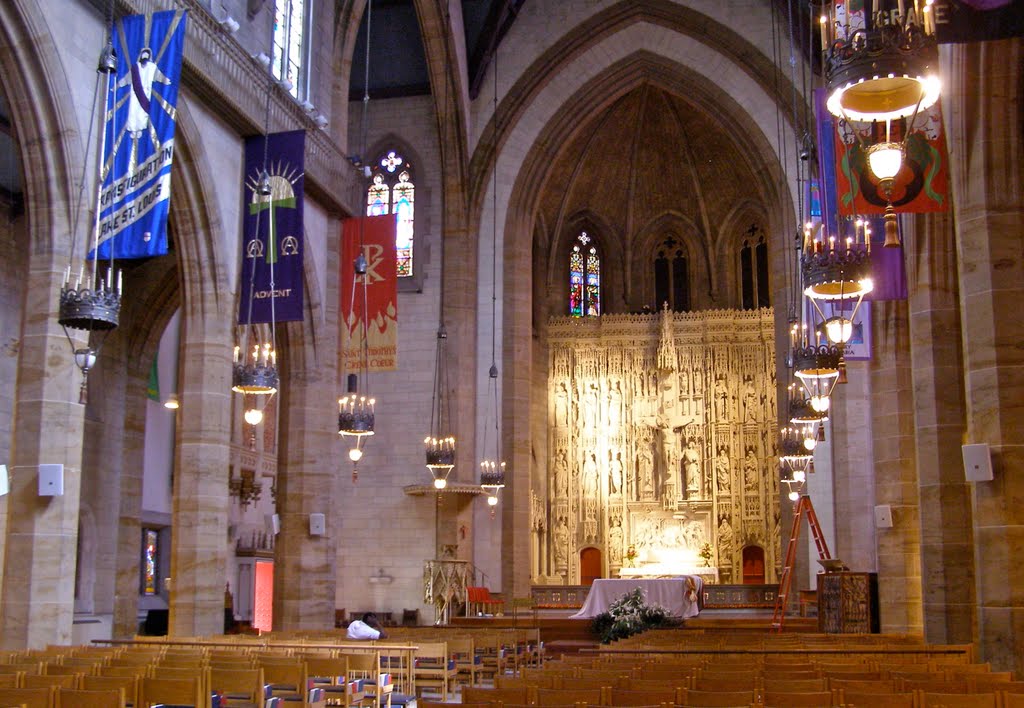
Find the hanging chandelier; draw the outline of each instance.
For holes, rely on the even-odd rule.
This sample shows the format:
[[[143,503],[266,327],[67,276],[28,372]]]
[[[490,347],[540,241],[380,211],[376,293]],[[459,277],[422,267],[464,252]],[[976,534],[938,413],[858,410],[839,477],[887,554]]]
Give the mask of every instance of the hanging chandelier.
[[[831,114],[843,120],[853,132],[867,158],[868,167],[879,181],[880,194],[885,200],[885,247],[899,246],[896,214],[893,205],[895,179],[903,164],[905,155],[904,140],[912,131],[917,116],[934,105],[939,99],[942,85],[937,73],[938,57],[933,0],[873,0],[858,11],[850,11],[850,3],[826,3],[819,19],[828,96],[826,107]]]
[[[247,237],[243,266],[240,271],[240,281],[248,274],[247,294],[244,317],[240,317],[237,340],[233,353],[232,391],[243,395],[244,420],[254,428],[262,422],[266,401],[279,390],[279,378],[274,345],[276,338],[276,318],[274,278],[275,259],[266,258],[269,271],[269,310],[265,323],[262,317],[255,321],[253,311],[257,291],[256,278],[259,259],[264,258],[268,251],[275,252],[278,246],[271,241],[276,237],[273,222],[273,205],[275,198],[273,181],[267,169],[267,159],[269,139],[269,102],[271,89],[268,85],[268,111],[263,136],[263,157],[261,170],[245,186],[249,191],[250,212],[255,214],[253,230]]]
[[[58,322],[62,327],[71,347],[75,363],[82,375],[79,393],[79,404],[87,404],[89,371],[94,367],[107,334],[118,326],[122,291],[122,273],[118,271],[115,284],[114,248],[110,248],[110,258],[105,269],[100,268],[99,251],[100,222],[103,175],[103,160],[107,132],[105,118],[109,111],[116,118],[111,104],[116,77],[117,61],[112,41],[108,40],[100,55],[92,115],[99,118],[99,136],[96,163],[96,197],[91,233],[74,286],[71,282],[77,237],[77,215],[83,209],[80,201],[76,213],[76,222],[73,229],[69,263],[65,270],[59,300]],[[86,333],[86,347],[76,346],[69,330],[78,330]],[[87,164],[83,168],[82,182],[83,194],[88,168]],[[90,261],[87,254],[91,251],[96,257]]]
[[[424,440],[426,465],[433,478],[433,485],[439,492],[447,486],[447,479],[455,464],[456,440],[447,430],[451,424],[450,397],[448,393],[448,368],[446,352],[447,332],[442,321],[437,331],[435,365],[431,410],[430,433]]]
[[[352,479],[355,483],[358,478],[358,462],[362,459],[364,441],[375,433],[375,399],[367,394],[368,384],[369,358],[368,327],[366,320],[367,306],[367,263],[363,253],[363,216],[360,223],[360,247],[359,252],[353,263],[354,274],[350,307],[350,311],[355,313],[356,293],[361,290],[362,298],[362,315],[358,317],[358,323],[360,338],[358,359],[356,363],[356,371],[347,374],[347,390],[345,395],[338,400],[338,433],[351,444],[348,455],[353,465]]]

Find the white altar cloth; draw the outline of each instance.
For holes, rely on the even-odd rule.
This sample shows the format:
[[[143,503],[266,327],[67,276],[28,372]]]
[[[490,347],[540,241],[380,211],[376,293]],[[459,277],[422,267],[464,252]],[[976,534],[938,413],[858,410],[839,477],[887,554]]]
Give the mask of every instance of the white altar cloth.
[[[629,578],[625,579],[597,579],[593,583],[583,607],[570,619],[587,619],[595,617],[608,609],[611,603],[638,587],[643,589],[646,604],[657,604],[666,608],[672,616],[684,618],[696,617],[699,613],[698,602],[687,598],[687,582],[692,581],[696,590],[696,596],[699,600],[702,590],[703,582],[699,576],[681,576],[674,578],[642,579]]]

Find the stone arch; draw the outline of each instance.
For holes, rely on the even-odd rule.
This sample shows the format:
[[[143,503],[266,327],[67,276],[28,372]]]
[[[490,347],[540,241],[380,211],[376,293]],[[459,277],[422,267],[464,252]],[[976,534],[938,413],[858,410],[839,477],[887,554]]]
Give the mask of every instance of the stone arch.
[[[86,164],[84,139],[66,75],[57,70],[63,63],[37,3],[32,0],[14,0],[0,4],[0,32],[3,36],[6,51],[0,52],[0,79],[7,97],[20,150],[30,244],[35,253],[49,253],[63,261],[69,253],[75,195],[74,182],[79,177],[74,166]],[[53,269],[61,267],[54,262]]]
[[[743,231],[752,219],[767,227],[769,216],[763,204],[753,199],[747,199],[733,206],[729,214],[722,222],[714,238],[713,266],[721,284],[718,290],[722,306],[741,308],[738,249]],[[766,231],[765,237],[770,244],[773,240],[785,242],[784,234],[780,233],[774,238]]]
[[[712,285],[710,269],[710,256],[706,237],[701,239],[702,229],[693,220],[677,212],[668,212],[653,218],[641,227],[634,241],[632,270],[635,282],[640,283],[640,292],[635,295],[636,301],[652,306],[655,311],[661,310],[662,303],[654,303],[653,254],[665,235],[675,236],[683,243],[692,266],[689,273],[691,300],[691,310],[706,309],[711,306],[709,296]]]
[[[496,142],[513,146],[531,146],[520,155],[506,149],[498,159],[515,177],[503,200],[500,194],[498,220],[504,225],[504,271],[521,273],[546,272],[532,261],[533,216],[552,156],[551,150],[564,145],[580,127],[578,115],[599,110],[644,81],[653,82],[669,92],[686,98],[695,106],[714,113],[749,160],[753,192],[767,204],[776,205],[770,216],[772,232],[792,224],[792,187],[784,174],[776,146],[762,128],[761,114],[770,113],[774,117],[778,108],[772,96],[759,87],[756,102],[761,113],[752,112],[732,95],[730,86],[703,74],[677,57],[664,57],[644,50],[625,53],[609,51],[600,70],[587,72],[585,76],[568,77],[557,97],[554,92],[560,76],[547,75],[546,84],[538,88],[517,122],[511,123]],[[537,391],[547,363],[535,354],[544,348],[526,349],[505,345],[504,370],[512,373],[503,380],[505,450],[511,450],[511,469],[523,471],[522,483],[527,480],[535,434],[530,425],[531,400],[523,391]],[[531,342],[534,285],[529,277],[505,285],[503,338],[515,342]],[[528,543],[515,537],[503,555],[503,575],[516,593],[529,579],[515,568],[529,568]],[[505,511],[507,520],[529,506],[528,493],[507,493]],[[634,47],[657,44],[657,38],[643,38],[639,35],[619,41]],[[478,151],[475,175],[486,174],[486,153]],[[781,244],[773,244],[773,250],[780,263],[784,252]],[[639,23],[630,27],[635,34],[651,27]],[[661,30],[662,39],[669,40],[672,34]],[[487,205],[478,218],[486,220]]]

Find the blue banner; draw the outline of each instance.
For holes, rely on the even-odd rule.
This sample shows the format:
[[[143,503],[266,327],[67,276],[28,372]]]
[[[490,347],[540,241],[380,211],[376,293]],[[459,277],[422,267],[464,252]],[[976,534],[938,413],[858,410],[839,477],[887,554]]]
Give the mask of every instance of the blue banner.
[[[299,130],[247,138],[245,142],[245,176],[239,310],[239,324],[291,321],[301,321],[303,317],[303,224],[305,131]],[[265,167],[269,175],[271,193],[265,196],[258,193],[260,175]]]
[[[91,257],[111,258],[111,247],[115,258],[141,258],[165,254],[167,250],[166,221],[170,195],[170,173],[174,150],[175,121],[186,23],[185,10],[124,17],[114,24],[113,41],[117,58],[117,72],[107,93],[98,247]]]

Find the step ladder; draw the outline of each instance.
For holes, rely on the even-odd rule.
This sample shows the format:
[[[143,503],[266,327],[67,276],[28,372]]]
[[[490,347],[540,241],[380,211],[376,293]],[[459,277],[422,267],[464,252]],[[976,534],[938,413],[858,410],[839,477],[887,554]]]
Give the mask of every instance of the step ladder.
[[[801,520],[806,514],[808,525],[820,560],[829,560],[831,556],[811,501],[809,495],[802,495],[794,507],[792,528],[775,603],[771,626],[772,631],[781,632],[783,625],[788,598],[792,582],[792,573],[796,558],[798,542],[801,529]]]

